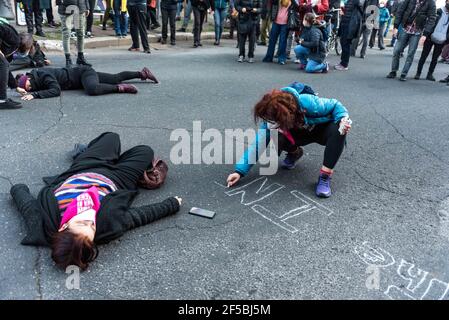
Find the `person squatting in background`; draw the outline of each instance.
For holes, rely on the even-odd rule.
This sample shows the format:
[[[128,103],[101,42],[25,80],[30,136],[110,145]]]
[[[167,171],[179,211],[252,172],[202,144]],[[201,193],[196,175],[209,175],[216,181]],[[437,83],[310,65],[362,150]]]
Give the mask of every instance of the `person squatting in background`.
[[[20,44],[17,51],[12,56],[12,60],[9,67],[10,71],[13,71],[25,68],[37,68],[50,65],[51,61],[47,59],[45,55],[40,48],[39,44],[34,40],[32,35],[28,33],[19,33],[20,40]]]
[[[20,74],[16,76],[17,91],[23,96],[21,100],[31,100],[35,98],[48,98],[60,96],[62,90],[78,90],[83,89],[89,95],[102,95],[112,93],[137,93],[137,88],[133,85],[121,82],[133,79],[150,80],[158,84],[157,80],[147,67],[144,68],[140,71],[126,71],[115,74],[111,74],[99,72],[88,66],[79,66],[81,67],[63,68],[46,68],[34,69],[30,72],[26,74]]]
[[[140,182],[147,170],[154,167],[154,151],[147,145],[136,146],[121,154],[121,146],[119,134],[106,132],[90,142],[86,149],[75,154],[71,167],[56,177],[44,178],[45,184],[36,199],[30,192],[29,188],[23,184],[15,184],[9,191],[24,221],[27,232],[21,245],[46,246],[51,248],[51,257],[57,266],[64,269],[71,265],[75,265],[84,270],[97,258],[98,250],[97,245],[107,243],[122,236],[125,232],[179,212],[182,199],[178,197],[170,197],[161,202],[137,207],[130,207],[138,192],[138,187],[148,187]],[[168,168],[158,171],[166,177]]]
[[[326,45],[324,41],[323,33],[320,28],[321,24],[315,17],[314,13],[308,13],[304,16],[303,23],[303,27],[300,39],[300,44],[294,48],[296,56],[300,61],[300,70],[304,70],[308,73],[327,73],[329,69],[328,64],[325,60],[326,56]]]
[[[313,143],[317,143],[325,146],[324,158],[316,188],[316,196],[321,197],[331,197],[330,181],[335,167],[344,148],[346,137],[351,128],[351,123],[347,110],[338,100],[322,98],[310,93],[311,88],[300,83],[296,82],[289,86],[266,94],[256,105],[254,109],[254,118],[256,122],[262,120],[255,140],[247,149],[242,157],[235,166],[235,172],[229,175],[227,179],[228,187],[235,185],[241,178],[247,175],[253,165],[252,160],[257,162],[263,151],[263,147],[268,145],[270,141],[270,129],[279,131],[277,148],[279,157],[282,151],[286,150],[287,154],[281,165],[286,169],[294,169],[296,162],[304,155],[301,147]],[[340,133],[339,126],[342,125]]]
[[[256,24],[259,23],[259,16],[262,11],[262,0],[235,0],[235,7],[239,14],[238,17],[238,37],[239,53],[238,62],[243,62],[246,56],[245,49],[246,43],[248,38],[248,62],[253,64],[254,60],[254,55],[256,40]]]

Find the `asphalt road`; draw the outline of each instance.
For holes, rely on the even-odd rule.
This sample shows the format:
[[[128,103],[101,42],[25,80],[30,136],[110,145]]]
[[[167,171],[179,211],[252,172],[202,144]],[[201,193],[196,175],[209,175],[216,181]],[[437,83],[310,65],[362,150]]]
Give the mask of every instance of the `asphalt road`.
[[[139,94],[89,97],[80,92],[64,92],[61,98],[25,102],[22,110],[1,112],[0,129],[0,289],[0,299],[229,299],[383,299],[413,298],[448,299],[449,256],[449,129],[448,87],[437,83],[410,80],[405,83],[385,78],[391,63],[391,50],[371,50],[366,60],[352,59],[349,72],[331,72],[326,75],[308,75],[298,71],[293,63],[284,66],[260,63],[266,48],[257,47],[255,64],[237,64],[234,43],[226,41],[221,48],[214,47],[208,42],[200,50],[183,47],[156,50],[150,55],[130,53],[123,48],[87,51],[87,56],[98,71],[115,72],[149,66],[162,82],[158,85],[138,82]],[[333,177],[333,196],[329,199],[316,199],[314,188],[322,159],[323,147],[316,145],[307,146],[299,165],[294,171],[279,171],[276,176],[260,177],[256,169],[242,181],[236,190],[222,187],[233,165],[171,165],[167,183],[158,191],[142,191],[134,204],[148,204],[177,194],[185,200],[179,214],[128,233],[120,239],[100,248],[100,255],[87,272],[80,274],[80,288],[71,290],[66,287],[67,274],[53,266],[49,249],[20,246],[25,227],[9,196],[10,183],[27,183],[35,195],[43,185],[41,177],[59,173],[71,164],[66,154],[76,142],[87,142],[106,130],[121,134],[124,149],[140,144],[150,144],[166,160],[175,142],[169,140],[172,130],[182,127],[192,132],[193,121],[202,120],[202,129],[215,128],[219,130],[254,127],[250,109],[265,91],[286,85],[295,80],[310,84],[321,96],[337,98],[349,109],[353,124],[347,145]],[[192,216],[187,212],[193,205],[218,212],[213,220]],[[439,80],[449,74],[449,66],[439,64],[435,76]],[[59,66],[64,59],[60,55],[48,55]],[[331,54],[330,61],[334,65],[338,59]],[[409,75],[414,74],[416,62]]]

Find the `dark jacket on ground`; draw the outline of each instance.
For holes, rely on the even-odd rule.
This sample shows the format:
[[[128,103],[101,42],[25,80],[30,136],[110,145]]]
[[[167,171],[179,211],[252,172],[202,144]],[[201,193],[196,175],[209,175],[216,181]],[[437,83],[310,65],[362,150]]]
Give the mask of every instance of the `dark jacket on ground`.
[[[166,10],[176,10],[177,8],[178,0],[161,0],[160,3],[160,8]]]
[[[305,40],[300,44],[304,47],[310,49],[310,53],[308,58],[321,64],[325,59],[326,55],[324,41],[322,32],[316,25],[311,27],[304,27],[304,28],[301,34],[301,38]]]
[[[84,67],[56,68],[46,67],[32,70],[31,72],[26,74],[30,77],[32,95],[36,98],[50,98],[59,96],[62,90],[76,90],[84,88],[81,83],[81,75],[84,70],[92,68],[83,66]]]
[[[394,27],[397,29],[401,24],[404,28],[414,22],[415,20],[417,28],[423,30],[423,35],[427,37],[431,34],[435,25],[436,15],[436,6],[434,0],[425,0],[424,4],[418,9],[416,16],[413,16],[413,12],[416,6],[417,0],[405,0],[397,9],[395,18]]]
[[[98,244],[102,244],[107,243],[121,236],[127,231],[147,224],[166,216],[176,213],[179,209],[179,204],[175,197],[169,198],[161,202],[136,208],[130,207],[138,191],[118,189],[119,190],[109,194],[102,199],[100,209],[97,214],[96,225],[96,232],[94,242]],[[26,237],[22,240],[21,244],[25,245],[50,246],[52,236],[58,231],[61,220],[61,215],[57,201],[54,195],[54,190],[68,178],[76,173],[88,171],[92,167],[88,164],[75,166],[65,173],[59,176],[51,178],[44,178],[46,185],[40,192],[36,200],[29,192],[29,189],[23,184],[13,186],[10,192],[14,200],[20,198],[21,207],[17,201],[19,211],[22,215],[26,225],[27,231]],[[26,201],[23,201],[25,193]]]
[[[56,0],[56,4],[58,7],[58,14],[62,15],[69,14],[71,13],[70,8],[68,11],[67,8],[68,7],[73,5],[78,7],[79,8],[79,12],[83,13],[90,9],[89,4],[89,0]]]
[[[280,0],[272,0],[271,3],[271,8],[269,8],[269,9],[271,13],[271,21],[275,21],[276,20],[279,9],[280,5],[281,7]],[[290,19],[290,17],[293,13],[293,11],[298,11],[299,9],[299,7],[295,0],[292,0],[288,12],[288,17],[287,21],[291,20]]]

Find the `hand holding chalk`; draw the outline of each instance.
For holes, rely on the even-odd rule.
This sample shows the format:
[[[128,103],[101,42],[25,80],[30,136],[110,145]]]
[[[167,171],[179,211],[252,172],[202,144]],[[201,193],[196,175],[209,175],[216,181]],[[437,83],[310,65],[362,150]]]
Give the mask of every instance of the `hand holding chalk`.
[[[240,174],[238,173],[233,173],[229,175],[227,179],[227,186],[228,188],[232,186],[238,182],[240,178]]]

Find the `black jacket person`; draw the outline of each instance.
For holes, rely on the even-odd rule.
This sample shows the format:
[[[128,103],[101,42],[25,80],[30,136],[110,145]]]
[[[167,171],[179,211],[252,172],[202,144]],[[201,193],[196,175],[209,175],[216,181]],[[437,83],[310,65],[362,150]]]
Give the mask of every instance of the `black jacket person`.
[[[21,244],[39,246],[52,246],[52,257],[58,266],[65,268],[69,265],[77,265],[83,269],[97,256],[96,244],[104,244],[120,237],[127,231],[147,224],[175,213],[179,210],[181,199],[172,197],[158,203],[132,208],[131,204],[138,193],[137,185],[145,170],[151,167],[154,155],[153,151],[149,146],[143,145],[137,146],[121,154],[120,138],[117,133],[106,132],[90,142],[86,149],[75,157],[71,167],[60,175],[54,177],[44,178],[45,185],[39,193],[37,199],[32,196],[27,186],[23,184],[17,184],[12,187],[10,193],[17,207],[25,222],[27,233]],[[69,220],[65,217],[68,209],[63,210],[63,202],[67,200],[74,202],[79,207],[79,199],[87,202],[86,198],[79,198],[86,194],[84,190],[97,187],[103,194],[94,220],[86,218],[77,219],[84,212],[79,212]],[[72,197],[66,198],[70,192],[74,193]]]

